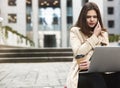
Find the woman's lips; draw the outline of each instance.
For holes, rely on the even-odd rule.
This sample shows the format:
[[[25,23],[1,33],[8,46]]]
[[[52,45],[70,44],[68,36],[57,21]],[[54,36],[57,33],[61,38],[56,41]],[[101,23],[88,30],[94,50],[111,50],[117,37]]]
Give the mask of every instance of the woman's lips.
[[[89,25],[95,25],[95,23],[89,23]]]
[[[89,23],[89,24],[90,27],[94,27],[95,25],[95,23]]]

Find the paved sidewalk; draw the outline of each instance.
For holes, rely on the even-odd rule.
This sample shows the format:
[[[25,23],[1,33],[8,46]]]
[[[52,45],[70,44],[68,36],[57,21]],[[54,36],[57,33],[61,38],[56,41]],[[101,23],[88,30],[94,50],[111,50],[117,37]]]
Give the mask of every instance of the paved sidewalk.
[[[67,75],[70,68],[71,62],[52,62],[50,63],[0,63],[0,88],[65,88],[63,87],[65,84]]]

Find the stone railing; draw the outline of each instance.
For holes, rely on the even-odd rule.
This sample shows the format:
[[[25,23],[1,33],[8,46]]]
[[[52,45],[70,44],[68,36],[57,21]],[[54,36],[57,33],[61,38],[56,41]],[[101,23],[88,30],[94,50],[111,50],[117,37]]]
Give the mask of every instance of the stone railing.
[[[34,46],[34,42],[27,37],[19,33],[11,28],[12,27],[6,26],[2,26],[2,24],[0,21],[0,44],[3,45],[17,46],[21,46],[24,47],[22,46],[27,47],[33,47]]]

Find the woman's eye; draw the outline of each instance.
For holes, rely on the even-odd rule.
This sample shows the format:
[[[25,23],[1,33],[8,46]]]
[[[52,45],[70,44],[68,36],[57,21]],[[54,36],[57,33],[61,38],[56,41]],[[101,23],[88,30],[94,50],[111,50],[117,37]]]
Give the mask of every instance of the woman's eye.
[[[97,16],[93,16],[93,18],[97,18]]]
[[[87,16],[86,18],[91,18],[91,16]]]
[[[91,17],[96,18],[97,18],[97,16],[88,16],[85,18],[93,18]]]

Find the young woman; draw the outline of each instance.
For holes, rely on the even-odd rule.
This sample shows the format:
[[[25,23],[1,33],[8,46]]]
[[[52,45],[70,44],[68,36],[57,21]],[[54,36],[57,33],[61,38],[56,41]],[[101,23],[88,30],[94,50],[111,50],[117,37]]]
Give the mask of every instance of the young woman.
[[[82,71],[87,70],[89,69],[90,59],[94,51],[94,48],[97,46],[105,46],[109,45],[108,36],[108,32],[104,29],[101,17],[100,11],[98,7],[95,3],[91,2],[89,2],[85,4],[82,9],[78,19],[75,25],[71,28],[70,33],[70,39],[73,52],[74,56],[72,66],[68,75],[67,82],[67,88],[120,88],[119,83],[120,82],[119,77],[119,73],[107,73],[109,74],[103,73],[79,73]],[[114,80],[114,81],[111,80],[115,79]]]

